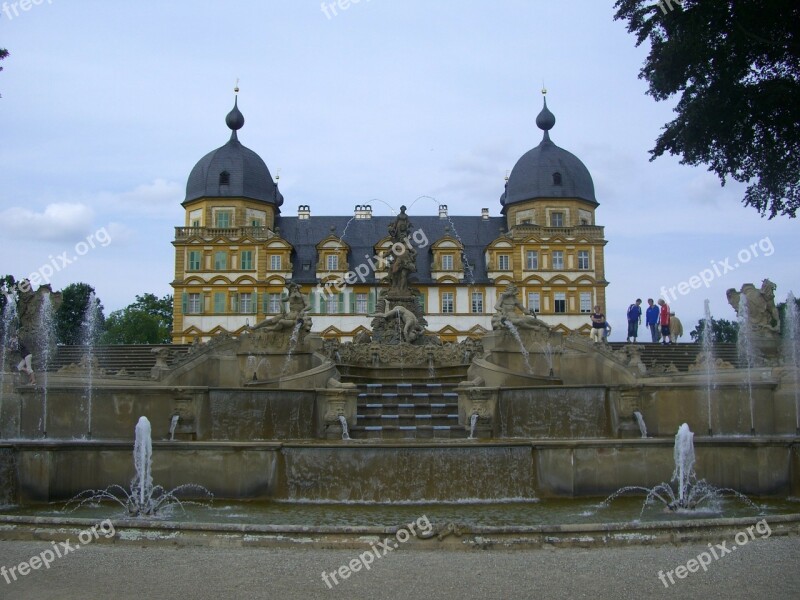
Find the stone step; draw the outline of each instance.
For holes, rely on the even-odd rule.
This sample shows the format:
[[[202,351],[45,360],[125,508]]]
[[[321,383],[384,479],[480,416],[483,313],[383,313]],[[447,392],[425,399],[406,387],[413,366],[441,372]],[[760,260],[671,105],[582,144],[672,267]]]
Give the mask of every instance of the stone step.
[[[351,434],[355,433],[357,438],[376,439],[463,439],[469,436],[462,426],[434,425],[390,425],[386,426],[380,425],[365,426],[359,425],[351,428]]]

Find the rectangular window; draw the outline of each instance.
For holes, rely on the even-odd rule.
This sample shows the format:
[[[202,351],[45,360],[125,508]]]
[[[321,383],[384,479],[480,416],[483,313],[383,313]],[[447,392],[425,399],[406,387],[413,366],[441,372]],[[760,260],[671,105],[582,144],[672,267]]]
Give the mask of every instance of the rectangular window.
[[[270,255],[270,269],[273,271],[280,271],[282,267],[282,255]]]
[[[537,313],[539,313],[541,309],[540,294],[537,292],[529,292],[528,295],[528,308],[531,309],[531,308]]]
[[[225,312],[225,293],[219,292],[215,292],[213,297],[214,299],[214,313],[221,314]]]
[[[339,266],[338,265],[338,255],[334,254],[327,255],[327,271],[333,271],[338,270]]]
[[[566,313],[566,297],[565,293],[561,292],[556,292],[554,295],[554,313]]]
[[[564,270],[564,255],[563,251],[552,251],[552,269],[557,270]]]
[[[526,269],[531,270],[537,270],[539,267],[539,258],[538,251],[527,251],[526,256]]]
[[[226,252],[222,251],[219,251],[214,254],[214,266],[215,270],[223,270],[227,269],[227,260],[228,256]]]
[[[339,298],[338,294],[330,294],[326,299],[326,313],[331,314],[337,314],[339,311]]]
[[[215,214],[215,226],[218,228],[231,228],[231,220],[232,215],[230,211],[217,211]]]
[[[588,270],[590,268],[589,261],[589,251],[582,250],[578,252],[578,269],[584,270]]]
[[[442,270],[447,271],[453,271],[453,254],[446,254],[442,256]]]
[[[471,307],[472,313],[483,313],[483,292],[473,292],[471,296]]]
[[[240,313],[245,314],[253,314],[253,293],[241,293],[239,296],[239,309]]]
[[[589,292],[580,292],[580,312],[583,313],[587,313],[587,314],[592,312],[592,294]]]
[[[240,268],[243,270],[253,270],[253,252],[249,250],[240,252]]]
[[[200,293],[190,293],[188,296],[188,312],[191,314],[201,314],[201,305],[202,299]]]
[[[508,255],[498,255],[498,266],[499,270],[509,270],[509,263],[510,263]]]
[[[191,227],[195,228],[199,228],[200,226],[200,219],[195,219],[191,221]]]
[[[442,292],[442,303],[441,312],[444,313],[450,314],[454,313],[454,292]]]
[[[270,293],[268,296],[268,312],[272,314],[277,314],[281,312],[282,305],[281,300],[282,294],[278,293]]]
[[[201,260],[201,251],[190,251],[188,261],[188,270],[193,271],[200,270]]]
[[[564,212],[552,212],[550,215],[551,227],[564,227]]]
[[[368,314],[368,293],[357,293],[355,296],[355,312],[358,314]]]

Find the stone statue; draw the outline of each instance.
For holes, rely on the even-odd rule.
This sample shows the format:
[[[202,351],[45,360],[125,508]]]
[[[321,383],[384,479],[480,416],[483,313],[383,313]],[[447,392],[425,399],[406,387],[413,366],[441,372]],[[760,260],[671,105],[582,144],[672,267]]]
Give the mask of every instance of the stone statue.
[[[402,327],[402,340],[412,344],[420,335],[424,331],[423,327],[419,325],[417,317],[413,312],[402,306],[398,305],[393,308],[389,308],[387,299],[386,304],[386,311],[383,313],[375,313],[367,315],[374,318],[393,319],[397,319],[400,323]]]
[[[748,321],[753,332],[763,334],[773,335],[779,333],[779,315],[775,303],[775,291],[777,286],[768,279],[764,279],[759,290],[751,283],[743,284],[741,289],[738,293],[733,287],[727,290],[726,295],[729,303],[739,316],[740,303],[743,296],[747,306]]]
[[[394,242],[405,242],[412,225],[406,212],[406,206],[400,206],[400,212],[392,223],[389,224],[388,228],[390,236]]]
[[[512,282],[500,296],[498,303],[495,307],[496,312],[492,319],[492,326],[495,330],[505,328],[505,323],[509,322],[514,325],[517,329],[530,329],[549,330],[549,326],[535,316],[536,314],[533,309],[526,309],[518,297],[518,288]],[[517,310],[523,314],[521,316],[517,314]]]
[[[311,328],[311,319],[308,315],[310,308],[304,295],[300,290],[299,284],[291,281],[288,285],[289,294],[286,300],[281,302],[281,313],[268,318],[252,327],[253,330],[278,331],[288,329],[292,330],[301,319],[303,321],[302,330],[308,332]],[[288,304],[288,312],[285,306],[284,302]]]

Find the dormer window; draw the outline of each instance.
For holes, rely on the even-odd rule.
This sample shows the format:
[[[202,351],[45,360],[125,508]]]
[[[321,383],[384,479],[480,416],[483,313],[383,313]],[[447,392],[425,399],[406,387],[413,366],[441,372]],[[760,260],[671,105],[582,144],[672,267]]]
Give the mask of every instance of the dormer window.
[[[553,181],[553,185],[560,186],[562,185],[562,175],[558,172],[554,172],[552,175]]]
[[[222,186],[226,186],[230,185],[230,176],[229,172],[225,171],[223,171],[219,176],[219,185]]]

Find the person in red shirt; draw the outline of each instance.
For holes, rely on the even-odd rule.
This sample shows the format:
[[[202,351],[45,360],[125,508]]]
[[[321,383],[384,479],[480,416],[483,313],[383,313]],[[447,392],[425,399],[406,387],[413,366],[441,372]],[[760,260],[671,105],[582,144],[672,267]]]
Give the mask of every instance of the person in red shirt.
[[[660,308],[659,317],[659,322],[661,329],[663,344],[666,345],[671,343],[670,332],[670,308],[663,299],[659,299],[658,304]]]

